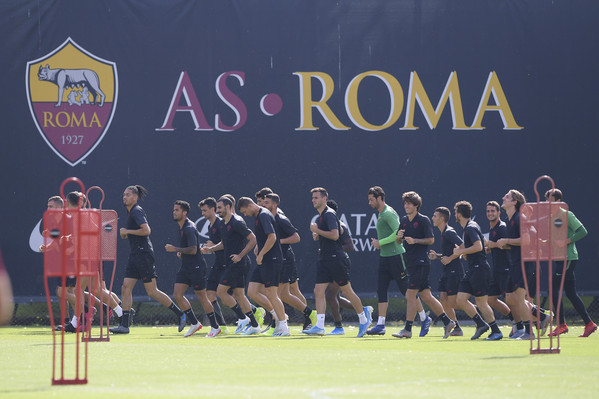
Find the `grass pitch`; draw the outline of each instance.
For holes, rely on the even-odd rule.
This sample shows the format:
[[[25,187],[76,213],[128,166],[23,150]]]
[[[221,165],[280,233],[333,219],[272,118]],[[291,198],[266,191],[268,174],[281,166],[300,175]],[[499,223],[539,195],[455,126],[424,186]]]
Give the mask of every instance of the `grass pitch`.
[[[76,386],[51,386],[52,336],[48,327],[9,327],[0,329],[0,397],[13,398],[69,397],[92,398],[179,398],[183,397],[230,398],[317,398],[398,397],[403,396],[445,398],[506,398],[521,397],[544,398],[566,395],[575,398],[595,397],[599,387],[599,332],[588,338],[577,338],[583,327],[570,328],[570,333],[561,337],[562,354],[529,355],[529,341],[517,342],[506,339],[498,342],[470,341],[474,327],[464,327],[465,336],[442,340],[442,327],[432,327],[428,337],[418,338],[419,327],[415,327],[413,339],[397,339],[390,335],[400,327],[388,327],[386,336],[355,338],[358,328],[346,327],[346,336],[309,337],[300,333],[298,326],[292,326],[292,336],[283,338],[257,336],[245,337],[226,335],[211,339],[204,338],[206,327],[190,338],[185,338],[173,327],[142,327],[134,326],[130,335],[112,336],[110,342],[89,342],[89,384]],[[69,335],[67,342],[68,359],[74,359],[75,336]],[[543,338],[542,345],[549,346],[549,338]],[[506,337],[509,330],[507,326],[501,329]]]

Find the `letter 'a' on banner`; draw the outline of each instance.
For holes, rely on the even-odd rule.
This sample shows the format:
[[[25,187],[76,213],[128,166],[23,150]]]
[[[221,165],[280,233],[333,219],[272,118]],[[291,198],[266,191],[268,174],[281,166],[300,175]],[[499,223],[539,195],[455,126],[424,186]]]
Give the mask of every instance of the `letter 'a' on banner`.
[[[538,178],[533,186],[538,201],[523,204],[520,209],[521,259],[522,274],[526,277],[526,265],[535,264],[536,276],[534,281],[529,282],[524,278],[525,286],[528,295],[530,293],[529,284],[536,284],[536,297],[537,311],[534,315],[531,311],[531,322],[536,319],[537,332],[536,337],[536,346],[534,345],[535,337],[531,333],[530,348],[530,354],[553,353],[560,353],[559,336],[549,336],[549,347],[541,348],[540,307],[540,290],[541,264],[545,268],[544,273],[548,278],[548,291],[550,310],[555,315],[559,314],[564,283],[567,261],[568,206],[563,202],[541,202],[537,187],[540,180],[550,180],[552,189],[556,189],[552,177],[545,175]],[[553,287],[553,267],[560,269],[562,277],[559,287]],[[558,307],[554,311],[552,298],[553,290],[559,290]],[[553,331],[553,317],[549,315],[549,331]],[[557,339],[556,346],[553,345],[553,339]]]
[[[83,209],[83,196],[78,206],[72,209],[66,207],[61,210],[47,210],[44,215],[44,280],[53,338],[52,385],[86,384],[88,380],[88,342],[84,341],[82,350],[79,336],[82,330],[91,323],[84,321],[93,318],[91,305],[87,314],[82,315],[84,307],[83,289],[92,278],[97,277],[100,258],[101,238],[101,214],[99,210],[91,209]],[[67,280],[75,280],[74,292],[76,300],[75,311],[78,321],[75,336],[65,335],[65,324],[56,332],[54,311],[50,295],[49,278],[58,278],[62,293],[59,306],[60,310],[60,320],[64,322],[66,311],[66,291],[74,289],[67,286]],[[79,184],[82,193],[85,192],[83,184],[79,179],[72,177],[65,180],[60,187],[60,194],[67,205],[64,188],[69,181]]]

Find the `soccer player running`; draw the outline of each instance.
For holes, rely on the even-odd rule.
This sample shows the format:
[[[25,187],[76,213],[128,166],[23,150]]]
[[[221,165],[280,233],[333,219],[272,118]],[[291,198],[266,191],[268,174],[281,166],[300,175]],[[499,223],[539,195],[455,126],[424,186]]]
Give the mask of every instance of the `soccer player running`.
[[[471,219],[472,205],[466,201],[460,201],[455,204],[454,209],[457,222],[464,228],[464,235],[463,244],[453,250],[453,254],[458,257],[466,255],[468,263],[468,269],[465,276],[460,283],[457,298],[457,304],[462,309],[474,320],[477,326],[475,333],[470,340],[476,340],[491,327],[492,332],[485,340],[501,340],[503,336],[496,323],[492,309],[488,304],[488,292],[490,276],[490,267],[486,259],[483,235],[478,224]],[[470,296],[474,296],[476,304],[485,320],[481,318],[473,304],[469,300]]]
[[[217,299],[217,288],[226,266],[226,262],[223,249],[215,252],[214,262],[209,271],[206,283],[206,294],[213,307],[217,321],[221,329],[222,333],[228,333],[228,329],[225,322],[220,305]],[[198,206],[200,207],[203,217],[209,222],[208,233],[208,240],[204,245],[211,247],[221,242],[220,231],[220,227],[222,220],[216,213],[216,199],[212,197],[208,197],[199,202]]]
[[[582,318],[585,324],[585,331],[578,337],[587,337],[597,330],[597,326],[591,319],[582,301],[578,295],[576,289],[576,280],[574,272],[579,258],[575,242],[586,236],[588,234],[586,229],[571,211],[568,211],[567,255],[567,260],[566,271],[564,281],[564,291],[578,313]],[[554,261],[553,288],[553,293],[552,297],[554,308],[557,309],[559,293],[559,287],[561,283],[563,268],[563,261]],[[568,327],[566,323],[562,304],[560,304],[560,311],[558,315],[559,323],[550,335],[555,336],[568,332]],[[562,198],[562,191],[556,188],[548,190],[545,194],[546,201],[561,202]]]
[[[344,335],[345,333],[342,322],[341,308],[350,310],[354,310],[352,303],[344,297],[340,296],[340,288],[338,284],[333,281],[328,286],[325,292],[326,301],[330,308],[334,321],[334,329],[326,335]],[[350,263],[349,253],[355,251],[353,240],[350,233],[349,228],[340,218],[339,220],[340,230],[340,235],[337,241],[341,245],[346,257]],[[338,206],[337,202],[331,199],[328,199],[326,204],[336,213],[338,213]],[[365,308],[372,314],[373,309],[370,305]],[[319,237],[313,233],[313,238],[317,239]]]
[[[507,224],[500,219],[500,205],[495,201],[489,201],[486,205],[486,215],[490,225],[489,239],[485,241],[486,254],[491,253],[492,265],[492,274],[489,292],[488,302],[491,307],[510,319],[513,323],[514,319],[509,307],[503,301],[498,298],[502,295],[506,296],[510,269],[508,256],[509,256],[508,250],[499,248],[496,241],[507,236]],[[514,324],[513,333],[517,329]]]
[[[506,295],[506,301],[510,309],[517,324],[517,330],[510,338],[523,340],[530,339],[531,329],[531,323],[529,310],[526,296],[525,279],[532,282],[534,278],[533,264],[528,261],[525,265],[526,276],[522,274],[521,259],[520,214],[520,208],[526,201],[524,195],[515,189],[511,189],[506,193],[502,199],[502,208],[505,210],[508,217],[506,236],[497,241],[498,248],[509,250],[510,273],[508,284],[508,291]]]
[[[233,200],[227,195],[222,195],[217,202],[217,211],[222,220],[220,227],[221,242],[213,246],[202,246],[202,253],[212,253],[220,250],[224,250],[226,266],[217,289],[217,294],[225,305],[233,310],[238,319],[235,334],[254,335],[260,333],[260,328],[252,310],[251,305],[245,294],[246,277],[249,261],[247,254],[256,246],[256,236],[247,226],[243,218],[233,213]],[[234,295],[228,293],[231,288]],[[249,322],[250,326],[246,329]]]
[[[388,289],[392,280],[396,282],[401,293],[405,296],[408,286],[408,281],[403,254],[405,250],[402,245],[395,240],[396,234],[399,228],[399,216],[393,208],[385,203],[385,192],[379,185],[369,188],[368,195],[368,202],[371,207],[379,212],[376,227],[377,239],[371,238],[372,244],[375,248],[380,250],[377,287],[378,305],[378,322],[374,327],[366,332],[369,335],[382,335],[386,333],[385,324],[388,305]],[[418,298],[418,312],[422,318],[422,327],[420,333],[421,338],[427,334],[432,320],[426,314]]]
[[[428,251],[430,260],[440,260],[443,266],[442,275],[439,280],[438,289],[440,293],[440,301],[449,318],[455,321],[455,328],[450,332],[450,336],[463,336],[463,331],[459,325],[455,311],[457,307],[457,298],[460,282],[464,276],[463,266],[459,256],[454,253],[454,249],[463,244],[463,240],[459,237],[454,228],[448,225],[451,214],[450,210],[445,207],[439,207],[435,209],[432,219],[433,225],[438,228],[441,233],[441,253],[438,253],[433,250]]]
[[[304,327],[302,331],[309,325],[316,323],[316,311],[311,309],[307,304],[302,294],[301,298],[291,292],[291,286],[298,289],[298,276],[294,253],[291,245],[300,242],[300,236],[288,217],[278,211],[278,206],[280,203],[280,198],[278,194],[274,193],[268,193],[262,201],[263,206],[267,209],[274,215],[276,224],[276,232],[281,244],[283,259],[279,283],[278,294],[281,300],[302,313],[304,317]]]
[[[176,200],[173,207],[173,218],[180,228],[180,238],[178,247],[167,243],[164,248],[168,252],[175,252],[181,259],[181,266],[176,276],[173,296],[185,314],[187,321],[192,325],[183,337],[189,337],[203,327],[196,317],[190,304],[185,295],[186,291],[191,285],[211,324],[211,330],[205,337],[216,337],[221,331],[216,319],[214,309],[206,294],[206,263],[200,249],[200,236],[195,224],[187,217],[190,207],[189,203],[181,200]]]
[[[396,240],[404,245],[406,251],[405,256],[407,266],[409,287],[406,293],[407,302],[406,321],[405,327],[399,332],[392,335],[398,338],[412,338],[412,327],[417,311],[418,295],[442,321],[444,325],[444,333],[443,338],[447,338],[456,323],[449,319],[440,303],[431,293],[428,279],[430,271],[430,260],[428,256],[428,247],[434,243],[434,235],[430,218],[418,212],[423,202],[420,195],[412,190],[401,195],[406,215],[400,219],[400,228],[396,236]]]
[[[262,290],[273,308],[273,313],[271,313],[276,319],[276,326],[272,336],[289,336],[290,334],[286,318],[284,306],[278,294],[278,288],[283,257],[280,241],[276,234],[275,224],[276,224],[274,215],[267,209],[256,204],[251,198],[245,197],[241,197],[238,202],[238,208],[241,213],[246,216],[255,218],[255,233],[257,244],[257,253],[256,258],[257,266],[254,270],[251,277],[250,285],[259,286],[258,291]]]
[[[148,295],[173,312],[178,318],[178,332],[182,331],[186,324],[185,313],[172,301],[168,295],[158,289],[156,282],[157,277],[154,261],[154,253],[152,244],[149,238],[151,231],[145,212],[137,202],[147,197],[148,191],[141,185],[127,186],[123,193],[123,202],[128,212],[126,227],[120,228],[120,235],[122,239],[128,239],[130,246],[130,253],[121,292],[122,300],[123,315],[119,326],[109,330],[115,334],[128,334],[130,330],[132,299],[132,291],[139,278],[143,281],[145,290]]]
[[[328,194],[327,190],[321,187],[311,189],[312,202],[319,214],[317,222],[310,225],[311,230],[319,241],[320,246],[319,259],[317,265],[316,285],[314,289],[317,312],[317,324],[310,329],[303,332],[310,335],[324,335],[325,331],[324,327],[326,306],[325,292],[328,285],[334,281],[339,285],[343,294],[352,304],[358,316],[360,325],[357,337],[363,337],[371,322],[371,312],[363,306],[360,298],[356,295],[351,286],[349,273],[350,263],[338,240],[340,233],[340,226],[335,212],[326,205]]]

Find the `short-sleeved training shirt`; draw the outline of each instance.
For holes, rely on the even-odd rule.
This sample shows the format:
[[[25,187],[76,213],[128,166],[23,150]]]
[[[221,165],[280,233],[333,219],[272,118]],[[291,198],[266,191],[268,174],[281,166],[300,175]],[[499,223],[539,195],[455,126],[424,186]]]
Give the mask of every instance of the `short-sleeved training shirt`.
[[[209,226],[208,231],[208,236],[210,241],[215,245],[221,242],[220,227],[223,222],[221,218],[217,216],[213,224]],[[219,265],[223,265],[226,263],[224,254],[224,250],[214,251],[215,257],[215,264]]]
[[[464,229],[464,247],[469,248],[473,246],[476,241],[481,241],[482,246],[482,250],[471,254],[467,254],[467,261],[470,266],[485,264],[486,263],[486,259],[484,242],[484,238],[479,225],[473,220],[469,220],[467,224]]]
[[[255,221],[255,231],[258,248],[258,251],[261,251],[265,244],[269,234],[276,234],[275,224],[276,224],[273,214],[265,208],[259,206],[260,210]],[[277,259],[278,261],[282,261],[282,253],[279,236],[277,236],[274,244],[270,250],[264,255],[264,259]]]
[[[491,248],[491,258],[493,263],[493,267],[495,272],[509,271],[509,251],[498,248]],[[490,229],[489,236],[489,241],[496,242],[500,239],[507,237],[507,227],[505,222],[499,220],[494,227]]]
[[[507,221],[506,226],[506,238],[513,239],[520,238],[520,213],[518,209],[512,216],[512,218]],[[521,246],[510,246],[509,255],[510,267],[520,267],[521,259]]]
[[[317,226],[320,230],[326,231],[330,231],[337,229],[341,235],[340,225],[335,212],[328,205],[322,212],[316,220]],[[320,252],[320,257],[325,258],[341,256],[344,256],[344,252],[341,243],[337,240],[331,240],[322,236],[319,236]]]
[[[223,220],[220,226],[221,241],[224,247],[224,255],[226,262],[229,262],[230,256],[234,254],[240,254],[243,250],[246,244],[246,238],[252,231],[247,226],[243,218],[234,213],[228,223]]]
[[[277,212],[277,215],[275,216],[277,236],[278,236],[280,240],[290,237],[295,234],[298,230],[293,225],[289,219],[282,213]],[[281,247],[283,254],[288,254],[286,253],[292,252],[291,244],[281,244]]]
[[[180,238],[179,247],[184,248],[194,246],[198,249],[195,255],[185,254],[181,253],[182,266],[196,267],[195,266],[205,264],[204,258],[200,250],[200,235],[194,223],[190,220],[188,218],[180,229]]]
[[[148,223],[145,211],[137,204],[135,204],[128,213],[128,217],[126,225],[126,229],[131,230],[137,230],[141,228],[141,225]],[[141,236],[129,234],[128,239],[130,245],[131,253],[135,253],[148,252],[153,254],[153,247],[151,242],[149,236]]]
[[[456,232],[454,228],[448,225],[441,234],[441,255],[448,257],[453,255],[454,248],[455,248],[457,244],[458,248],[463,242],[463,241]],[[458,257],[451,262],[444,267],[461,266],[461,261]]]
[[[434,234],[432,224],[428,217],[420,213],[418,213],[411,222],[408,215],[401,217],[399,230],[404,230],[404,237],[410,237],[420,239],[434,237]],[[405,253],[406,263],[409,266],[431,265],[428,256],[428,245],[416,244],[409,244],[403,239],[403,245],[406,251]]]

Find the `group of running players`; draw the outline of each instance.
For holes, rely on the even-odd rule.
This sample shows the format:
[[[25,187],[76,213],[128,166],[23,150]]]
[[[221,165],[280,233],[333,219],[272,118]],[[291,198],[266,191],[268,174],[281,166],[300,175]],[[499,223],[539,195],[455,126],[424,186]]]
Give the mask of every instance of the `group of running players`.
[[[292,245],[300,241],[298,231],[279,207],[280,197],[269,188],[263,188],[255,194],[256,202],[247,196],[236,199],[228,193],[217,199],[209,197],[199,203],[202,215],[209,223],[209,240],[202,245],[197,227],[188,217],[190,203],[180,200],[174,202],[173,218],[180,228],[179,243],[165,245],[165,251],[175,253],[182,262],[177,273],[173,295],[177,304],[157,288],[153,246],[149,238],[151,231],[145,212],[137,203],[148,194],[144,186],[128,186],[122,196],[128,215],[126,226],[120,229],[120,236],[130,242],[130,254],[121,291],[122,303],[102,287],[92,287],[94,295],[110,306],[120,318],[120,325],[110,330],[115,334],[128,334],[131,321],[132,291],[137,280],[141,279],[148,295],[173,311],[177,317],[180,332],[190,323],[186,338],[203,328],[185,295],[187,288],[192,287],[211,324],[210,337],[229,332],[217,298],[235,313],[238,322],[234,334],[282,336],[290,336],[284,302],[304,315],[303,333],[310,335],[325,335],[325,315],[328,301],[336,326],[328,335],[344,335],[339,307],[354,309],[359,319],[358,338],[367,335],[384,335],[390,282],[395,281],[407,301],[405,327],[392,336],[411,339],[413,324],[418,313],[421,322],[420,337],[427,335],[432,321],[422,307],[423,301],[443,324],[443,338],[463,335],[455,310],[463,310],[477,325],[472,339],[477,339],[490,330],[486,340],[499,340],[504,337],[495,320],[494,309],[514,322],[509,338],[524,340],[533,336],[532,323],[536,323],[539,334],[544,335],[553,314],[533,305],[534,292],[526,292],[526,280],[531,291],[535,288],[535,265],[527,261],[523,272],[521,264],[520,208],[527,201],[521,192],[511,189],[503,196],[502,204],[490,200],[486,205],[486,214],[490,224],[488,239],[483,235],[480,227],[472,218],[472,205],[466,201],[458,201],[454,207],[455,220],[464,231],[461,238],[450,225],[451,211],[445,207],[437,207],[431,219],[420,213],[422,198],[412,190],[401,195],[406,216],[401,217],[385,201],[385,191],[377,185],[368,189],[368,204],[378,212],[377,237],[371,243],[379,252],[378,283],[378,321],[371,329],[373,308],[364,305],[351,286],[349,253],[354,249],[349,230],[337,216],[336,202],[330,200],[326,189],[319,187],[311,189],[312,203],[319,216],[310,226],[312,238],[320,243],[314,291],[316,309],[310,308],[298,287],[298,274]],[[585,322],[583,337],[587,337],[597,329],[576,292],[574,272],[578,258],[575,242],[586,235],[587,231],[573,213],[568,211],[568,254],[564,288],[567,296]],[[429,275],[432,260],[440,260],[443,270],[438,286],[439,300],[431,294]],[[569,332],[562,309],[552,336]],[[433,226],[441,233],[441,253],[430,249],[434,242]],[[546,192],[546,200],[560,202],[563,195],[558,188]],[[556,262],[553,287],[559,287],[563,268]],[[236,210],[256,221],[253,232]],[[215,253],[213,265],[208,269],[203,255]],[[65,325],[65,331],[76,331],[77,321],[75,316],[70,328]],[[253,250],[257,262],[253,269],[248,255]],[[553,289],[553,305],[557,309],[558,289]],[[499,218],[502,207],[508,216],[506,223]],[[51,197],[48,208],[58,198]],[[492,267],[486,260],[491,253]],[[468,264],[465,271],[461,260]]]

